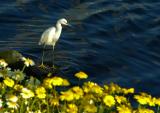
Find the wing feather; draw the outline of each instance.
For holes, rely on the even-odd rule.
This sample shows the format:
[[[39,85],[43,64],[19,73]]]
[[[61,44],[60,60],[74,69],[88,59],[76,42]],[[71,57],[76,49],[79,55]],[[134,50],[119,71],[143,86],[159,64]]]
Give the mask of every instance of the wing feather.
[[[44,31],[38,44],[40,45],[47,44],[51,43],[52,42],[52,38],[56,30],[55,27],[52,27],[48,28],[48,29]]]

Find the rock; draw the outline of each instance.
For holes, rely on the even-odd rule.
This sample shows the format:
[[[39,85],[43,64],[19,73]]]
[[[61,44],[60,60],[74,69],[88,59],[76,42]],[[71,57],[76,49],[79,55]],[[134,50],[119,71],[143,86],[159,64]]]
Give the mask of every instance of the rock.
[[[19,61],[20,61],[23,56],[22,54],[15,50],[8,50],[4,51],[1,51],[0,54],[0,58],[5,60],[8,64],[13,64]]]
[[[17,69],[22,70],[23,66],[24,66],[24,62],[21,60],[23,56],[22,54],[15,50],[6,50],[8,51],[4,51],[0,52],[0,59],[4,59],[9,65],[9,66],[12,70],[16,69],[17,71]],[[36,64],[36,65],[28,67],[25,68],[24,73],[26,73],[27,77],[33,76],[37,78],[42,80],[43,78],[47,77],[48,73],[51,73],[52,76],[59,74],[58,75],[61,73],[59,69],[57,68],[58,69],[54,69],[48,66],[45,68],[38,67],[40,66]]]

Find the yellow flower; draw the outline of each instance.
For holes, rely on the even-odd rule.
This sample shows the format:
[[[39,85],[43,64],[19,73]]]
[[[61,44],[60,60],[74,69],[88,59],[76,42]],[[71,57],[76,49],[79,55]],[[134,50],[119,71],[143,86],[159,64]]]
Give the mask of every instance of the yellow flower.
[[[133,113],[154,113],[154,111],[150,109],[144,108],[139,108],[139,109],[134,111]]]
[[[6,97],[8,108],[18,109],[16,108],[18,108],[18,104],[16,102],[18,101],[18,97],[14,95],[7,95]]]
[[[124,105],[120,105],[122,106],[118,106],[117,109],[118,113],[132,113],[132,112],[131,108],[128,107]]]
[[[3,81],[5,85],[9,87],[13,87],[14,83],[14,81],[8,77],[3,80]]]
[[[90,82],[85,82],[83,86],[83,89],[85,93],[90,93],[88,92],[99,94],[101,95],[103,92],[103,88],[98,85],[97,83],[92,82],[88,81]]]
[[[134,93],[134,88],[128,88],[130,89],[123,88],[122,90],[124,94],[127,94],[132,93],[130,94]]]
[[[148,105],[151,106],[155,106],[156,102],[156,98],[149,98]]]
[[[146,97],[150,97],[152,96],[144,92],[140,92],[140,95]]]
[[[70,113],[78,113],[78,107],[74,104],[68,104],[67,112]]]
[[[8,105],[8,109],[9,108],[17,109],[18,108],[18,104],[15,102],[8,101],[6,104]]]
[[[92,87],[92,92],[93,92],[97,94],[102,95],[103,93],[103,88],[96,84]]]
[[[109,86],[108,85],[104,85],[104,89],[108,91],[109,90]]]
[[[55,77],[52,78],[52,85],[55,86],[61,86],[63,83],[63,79],[60,77],[55,76]]]
[[[70,84],[68,80],[67,79],[63,79],[62,86],[69,86]]]
[[[115,100],[113,96],[111,95],[107,95],[103,98],[103,102],[104,102],[106,106],[111,107],[115,105]]]
[[[78,100],[79,99],[84,95],[82,94],[84,94],[82,89],[78,86],[74,86],[71,90],[73,91],[74,98]]]
[[[156,102],[156,98],[152,98],[151,95],[149,95],[145,93],[141,93],[141,95],[135,95],[134,97],[138,102],[139,104],[144,105],[155,106]]]
[[[16,102],[18,101],[18,97],[14,95],[9,95],[6,97],[7,101]]]
[[[36,90],[37,97],[41,99],[45,98],[46,96],[46,91],[44,87],[38,87]]]
[[[110,94],[121,93],[122,91],[121,87],[116,84],[112,83],[109,85],[109,89],[108,90]]]
[[[93,86],[98,85],[96,83],[89,81],[88,82],[84,82],[83,88],[84,92],[88,93],[91,89]]]
[[[62,92],[61,91],[60,100],[63,101],[72,101],[74,99],[74,95],[72,91],[68,90],[70,91]]]
[[[160,98],[157,98],[155,101],[155,102],[159,107],[160,105]]]
[[[85,105],[88,104],[93,104],[95,99],[95,101],[97,101],[97,97],[96,99],[94,95],[90,93],[91,94],[85,94],[82,99],[82,100]]]
[[[127,103],[127,101],[126,97],[122,96],[115,96],[115,98],[117,102],[117,103],[122,104],[123,103]]]
[[[97,107],[93,104],[86,104],[88,105],[84,105],[84,111],[82,112],[87,113],[97,113]]]
[[[52,79],[50,78],[45,78],[43,81],[43,86],[46,88],[52,89]]]
[[[21,93],[20,93],[23,98],[26,99],[33,97],[34,97],[34,93],[30,90],[26,88],[23,88]]]
[[[19,84],[15,84],[14,87],[15,90],[20,91],[23,87],[23,86]]]
[[[1,98],[0,99],[0,110],[3,106],[3,102]]]
[[[85,73],[81,71],[77,73],[76,72],[75,76],[80,79],[84,79],[88,78],[88,75]]]
[[[22,59],[24,62],[24,63],[27,67],[35,65],[34,61],[28,58],[23,57]]]
[[[59,106],[59,100],[56,98],[52,98],[50,101],[51,105],[55,106]]]
[[[0,67],[6,68],[5,67],[9,64],[6,63],[4,59],[0,59]]]
[[[138,103],[142,105],[146,105],[148,103],[149,99],[140,95],[134,95],[134,97],[138,102]]]
[[[38,110],[33,113],[43,113],[39,110]]]

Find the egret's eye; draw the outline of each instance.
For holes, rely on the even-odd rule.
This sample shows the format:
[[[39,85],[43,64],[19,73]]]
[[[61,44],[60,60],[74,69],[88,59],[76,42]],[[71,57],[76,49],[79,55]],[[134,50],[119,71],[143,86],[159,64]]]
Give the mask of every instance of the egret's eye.
[[[67,25],[67,21],[63,20],[65,21],[62,21],[62,23],[63,25]]]

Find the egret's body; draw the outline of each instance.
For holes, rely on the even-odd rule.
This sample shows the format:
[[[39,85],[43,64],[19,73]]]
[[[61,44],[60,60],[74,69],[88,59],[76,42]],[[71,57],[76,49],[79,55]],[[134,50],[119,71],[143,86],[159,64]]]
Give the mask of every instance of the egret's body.
[[[44,50],[45,46],[48,45],[53,47],[53,51],[54,51],[54,47],[60,36],[62,31],[62,25],[68,25],[67,22],[67,20],[63,18],[64,19],[59,19],[57,22],[55,27],[51,27],[44,31],[39,42],[39,45],[44,45],[43,49],[42,62],[41,66],[43,66],[43,64]]]

